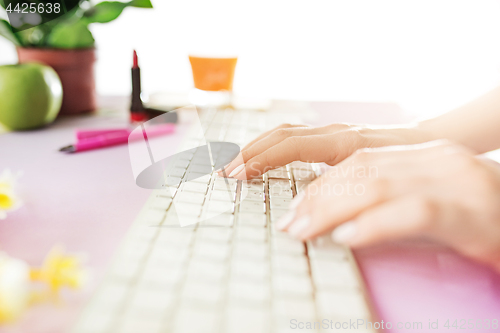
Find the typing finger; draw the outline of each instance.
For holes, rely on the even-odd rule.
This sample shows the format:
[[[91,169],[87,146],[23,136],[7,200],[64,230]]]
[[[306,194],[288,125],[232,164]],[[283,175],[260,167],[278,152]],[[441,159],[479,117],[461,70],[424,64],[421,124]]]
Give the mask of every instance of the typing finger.
[[[232,170],[231,177],[238,179],[250,179],[261,175],[269,170],[277,168],[298,160],[308,162],[322,161],[325,159],[331,159],[337,155],[336,150],[332,149],[334,138],[332,135],[311,135],[309,136],[293,136],[285,139],[276,145],[271,147],[260,154],[252,158],[245,163]]]

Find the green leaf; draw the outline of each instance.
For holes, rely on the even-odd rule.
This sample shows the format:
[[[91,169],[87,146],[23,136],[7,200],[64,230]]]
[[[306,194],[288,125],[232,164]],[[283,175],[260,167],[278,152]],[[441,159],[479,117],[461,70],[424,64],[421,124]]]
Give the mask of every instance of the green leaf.
[[[88,19],[89,23],[107,23],[112,21],[119,17],[122,12],[124,8],[128,6],[128,3],[119,2],[115,1],[105,1],[100,3],[99,3],[90,9],[86,12],[85,12],[84,16]]]
[[[133,0],[129,2],[129,5],[133,7],[146,8],[153,8],[152,4],[150,0]]]
[[[93,47],[95,41],[92,34],[88,28],[88,25],[81,21],[77,21],[73,23],[61,23],[55,26],[49,36],[47,40],[47,46],[55,48],[69,49],[86,48]]]
[[[6,20],[0,19],[0,36],[2,36],[13,43],[14,45],[19,46],[22,44],[20,40],[16,34],[12,31],[10,24]]]

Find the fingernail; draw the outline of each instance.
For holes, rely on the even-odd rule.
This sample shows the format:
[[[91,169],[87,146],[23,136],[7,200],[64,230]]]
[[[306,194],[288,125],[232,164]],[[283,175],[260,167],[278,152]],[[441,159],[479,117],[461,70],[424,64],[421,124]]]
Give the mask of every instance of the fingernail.
[[[305,194],[306,193],[302,192],[296,196],[291,202],[289,206],[289,209],[293,210],[297,208],[298,206],[303,200],[305,196]]]
[[[310,216],[306,215],[300,218],[290,226],[288,230],[289,234],[296,238],[306,229],[307,229],[310,224]]]
[[[229,175],[229,177],[232,177],[236,175],[241,171],[242,171],[245,166],[245,164],[242,164],[240,165],[233,170]]]
[[[283,230],[294,220],[296,213],[295,209],[287,213],[282,217],[280,219],[276,224],[275,226],[277,230]]]
[[[357,232],[356,223],[353,221],[349,221],[337,227],[332,233],[332,238],[335,242],[343,244],[347,243],[355,236]]]

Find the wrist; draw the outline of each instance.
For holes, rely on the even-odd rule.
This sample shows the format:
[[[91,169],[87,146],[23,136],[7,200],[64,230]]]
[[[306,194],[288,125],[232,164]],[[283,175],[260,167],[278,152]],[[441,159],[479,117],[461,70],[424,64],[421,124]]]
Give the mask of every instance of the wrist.
[[[359,130],[360,134],[365,138],[365,142],[367,142],[369,147],[376,147],[398,145],[408,145],[421,143],[435,140],[438,138],[433,133],[426,128],[421,126],[420,123],[413,123],[395,127],[373,128],[363,128]]]

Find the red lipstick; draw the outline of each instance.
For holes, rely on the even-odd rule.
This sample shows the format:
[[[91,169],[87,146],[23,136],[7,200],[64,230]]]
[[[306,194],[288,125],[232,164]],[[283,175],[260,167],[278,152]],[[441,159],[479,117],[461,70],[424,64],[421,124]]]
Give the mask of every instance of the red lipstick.
[[[147,120],[147,116],[146,111],[141,99],[141,86],[140,69],[138,65],[138,58],[137,53],[134,49],[133,56],[133,66],[131,70],[132,78],[132,96],[130,110],[130,121],[133,123],[142,122]]]

